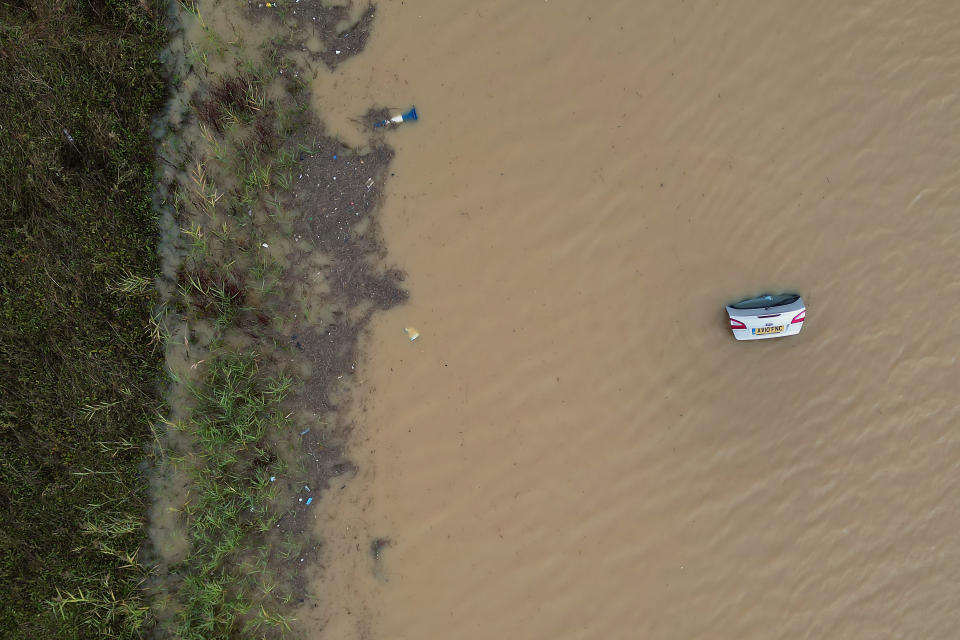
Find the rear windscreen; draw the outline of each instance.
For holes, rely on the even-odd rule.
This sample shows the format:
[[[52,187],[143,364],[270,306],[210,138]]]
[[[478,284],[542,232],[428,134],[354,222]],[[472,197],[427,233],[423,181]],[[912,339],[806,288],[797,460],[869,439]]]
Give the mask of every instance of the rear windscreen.
[[[731,305],[732,308],[744,310],[766,308],[791,304],[799,299],[799,296],[795,294],[779,294],[775,295],[765,295],[753,298],[747,299]]]

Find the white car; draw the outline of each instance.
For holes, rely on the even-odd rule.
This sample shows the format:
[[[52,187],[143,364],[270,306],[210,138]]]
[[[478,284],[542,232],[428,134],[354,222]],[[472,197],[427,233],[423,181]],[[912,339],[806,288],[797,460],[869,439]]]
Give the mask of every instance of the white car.
[[[796,335],[801,331],[805,317],[805,304],[799,295],[791,293],[767,294],[742,300],[726,307],[732,332],[737,340],[754,340]]]

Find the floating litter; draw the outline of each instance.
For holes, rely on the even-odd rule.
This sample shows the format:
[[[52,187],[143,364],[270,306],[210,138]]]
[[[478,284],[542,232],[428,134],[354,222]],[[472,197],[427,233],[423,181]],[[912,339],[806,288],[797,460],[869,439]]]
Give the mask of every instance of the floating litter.
[[[407,335],[410,341],[416,340],[421,334],[413,327],[407,327],[403,329]]]
[[[379,128],[391,124],[399,124],[406,121],[418,121],[418,116],[415,106],[409,110],[409,111],[374,124],[374,127]]]

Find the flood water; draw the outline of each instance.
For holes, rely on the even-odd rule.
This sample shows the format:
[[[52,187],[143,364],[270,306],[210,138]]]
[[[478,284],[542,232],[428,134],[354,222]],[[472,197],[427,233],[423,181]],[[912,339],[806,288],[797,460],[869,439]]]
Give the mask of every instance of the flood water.
[[[748,3],[407,0],[381,3],[365,54],[315,79],[316,105],[343,136],[360,135],[350,120],[372,103],[418,108],[421,119],[387,134],[397,151],[382,218],[391,260],[406,269],[411,302],[379,317],[365,347],[353,455],[360,475],[325,496],[316,524],[328,544],[323,572],[312,587],[320,603],[298,616],[316,638],[953,638],[960,627],[960,517],[954,497],[960,485],[956,352],[960,341],[948,322],[960,311],[958,162],[960,155],[960,4],[948,2]],[[737,344],[727,328],[722,306],[736,297],[779,290],[799,290],[808,304],[806,327],[797,338]],[[390,539],[373,560],[369,540]],[[405,326],[416,326],[422,337],[408,342]]]

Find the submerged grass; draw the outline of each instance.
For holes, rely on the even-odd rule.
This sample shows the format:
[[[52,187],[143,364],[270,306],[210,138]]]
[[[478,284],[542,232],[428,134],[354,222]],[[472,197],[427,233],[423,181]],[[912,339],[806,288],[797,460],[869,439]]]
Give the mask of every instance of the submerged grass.
[[[167,438],[160,470],[185,481],[187,496],[175,498],[180,531],[190,544],[183,557],[161,561],[150,587],[156,597],[158,636],[208,640],[247,637],[284,637],[291,631],[293,621],[289,614],[295,590],[291,574],[290,546],[281,544],[278,522],[292,511],[289,483],[272,480],[292,476],[281,453],[295,431],[279,408],[293,383],[263,349],[275,348],[278,340],[272,308],[282,294],[283,266],[267,252],[261,238],[279,233],[273,212],[291,184],[300,149],[294,131],[303,132],[304,111],[287,93],[269,85],[278,75],[273,67],[256,64],[227,42],[219,51],[220,75],[204,69],[181,128],[168,134],[168,165],[183,168],[170,178],[168,203],[175,209],[183,253],[167,306],[184,328],[177,352],[194,361],[187,372],[171,373],[180,419],[166,422],[174,437]]]
[[[148,128],[165,92],[156,55],[165,37],[159,6],[137,0],[41,0],[0,4],[0,426],[0,638],[137,638],[149,615],[140,585],[146,573],[139,557],[145,508],[140,467],[158,407],[159,349],[148,328],[155,300],[152,283],[159,268],[157,253],[158,232],[151,204],[154,151]]]
[[[275,507],[278,485],[270,479],[280,474],[284,468],[271,443],[288,423],[279,409],[292,381],[283,375],[268,377],[261,374],[255,356],[250,353],[221,353],[209,365],[204,382],[193,390],[196,403],[192,417],[173,426],[189,434],[194,445],[174,462],[190,476],[191,485],[183,510],[191,545],[190,554],[178,570],[180,584],[176,596],[181,606],[175,633],[185,639],[230,638],[249,631],[290,630],[290,619],[277,612],[285,594],[258,572],[238,570],[245,559],[265,568],[271,559],[271,547],[265,543],[265,534],[273,528],[282,513]]]

